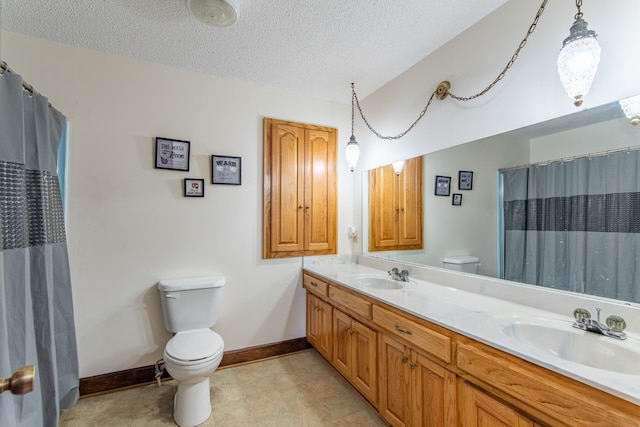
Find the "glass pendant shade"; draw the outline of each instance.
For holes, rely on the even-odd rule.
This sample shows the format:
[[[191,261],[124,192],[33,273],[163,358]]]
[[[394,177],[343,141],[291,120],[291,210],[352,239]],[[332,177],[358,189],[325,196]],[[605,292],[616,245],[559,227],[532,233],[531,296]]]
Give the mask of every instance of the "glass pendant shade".
[[[392,163],[393,169],[396,175],[400,175],[400,174],[402,171],[404,164],[404,160],[402,160]]]
[[[626,117],[629,118],[632,124],[636,125],[640,123],[640,94],[635,96],[631,97],[620,100],[619,103]]]
[[[557,66],[561,81],[566,91],[570,98],[574,99],[574,104],[579,107],[582,103],[582,99],[588,92],[595,76],[600,59],[600,55],[601,49],[597,41],[595,31],[588,30],[587,26],[587,22],[581,19],[577,19],[572,26],[570,30],[570,35],[565,39],[557,61]]]
[[[346,147],[346,160],[351,172],[353,172],[357,164],[359,158],[360,150],[358,143],[356,140],[354,135],[351,135],[350,140]]]

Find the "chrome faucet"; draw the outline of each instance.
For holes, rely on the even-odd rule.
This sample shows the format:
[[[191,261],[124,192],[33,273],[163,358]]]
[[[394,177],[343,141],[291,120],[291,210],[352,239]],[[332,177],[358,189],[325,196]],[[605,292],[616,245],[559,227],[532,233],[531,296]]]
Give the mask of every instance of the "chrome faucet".
[[[576,320],[573,324],[573,327],[587,331],[596,333],[621,340],[625,340],[627,337],[623,330],[626,328],[626,323],[622,317],[614,315],[607,317],[605,325],[600,322],[600,308],[596,308],[597,314],[597,320],[592,319],[589,311],[583,308],[576,308],[573,313]]]
[[[409,281],[409,273],[406,269],[401,271],[400,272],[398,268],[395,267],[388,271],[388,273],[394,281],[395,280],[407,282]]]

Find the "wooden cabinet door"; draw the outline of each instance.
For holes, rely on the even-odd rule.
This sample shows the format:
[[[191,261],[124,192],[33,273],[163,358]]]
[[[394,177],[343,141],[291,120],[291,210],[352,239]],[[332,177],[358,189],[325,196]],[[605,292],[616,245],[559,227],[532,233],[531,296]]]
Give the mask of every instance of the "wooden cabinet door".
[[[377,373],[377,333],[339,310],[334,309],[333,324],[334,337],[333,344],[333,365],[340,372],[370,401],[375,404],[377,403],[377,384],[378,380]]]
[[[413,249],[421,249],[423,245],[423,164],[422,157],[416,157],[405,161],[403,169],[399,175],[395,174],[392,165],[382,166],[369,171],[369,251]]]
[[[270,129],[271,137],[270,141],[271,145],[269,152],[270,158],[270,200],[271,205],[270,252],[283,252],[302,251],[304,247],[304,196],[304,163],[305,133],[304,129],[291,124],[273,121]]]
[[[352,359],[353,355],[351,341],[351,324],[352,320],[350,317],[339,310],[335,309],[333,319],[334,342],[333,351],[333,366],[347,378],[351,378],[351,371],[353,363]]]
[[[378,360],[377,353],[378,349],[377,344],[377,332],[352,319],[352,352],[352,358],[353,362],[351,379],[355,387],[370,401],[375,404],[378,402],[378,385],[377,366]]]
[[[458,401],[459,407],[460,425],[464,427],[534,427],[534,422],[511,408],[494,399],[466,382],[462,382],[460,386],[460,393]]]
[[[412,401],[413,425],[424,427],[447,427],[457,425],[456,416],[456,375],[417,352],[412,351],[410,367],[412,371]]]
[[[305,129],[304,208],[304,251],[335,252],[336,242],[336,173],[335,169],[336,161],[336,135],[334,131],[319,129]]]
[[[402,427],[410,425],[410,420],[411,408],[410,402],[411,394],[409,356],[409,351],[404,345],[384,334],[379,334],[380,349],[379,354],[380,362],[379,366],[380,370],[379,379],[379,411],[382,417],[394,427]]]
[[[422,156],[406,160],[402,171],[398,178],[398,244],[399,246],[417,248],[423,248],[423,165]]]
[[[311,294],[307,294],[307,339],[327,360],[331,360],[333,347],[332,318],[333,307]]]
[[[369,179],[370,191],[369,195],[370,229],[370,250],[384,250],[398,246],[398,223],[397,178],[391,164],[374,169],[369,172]]]

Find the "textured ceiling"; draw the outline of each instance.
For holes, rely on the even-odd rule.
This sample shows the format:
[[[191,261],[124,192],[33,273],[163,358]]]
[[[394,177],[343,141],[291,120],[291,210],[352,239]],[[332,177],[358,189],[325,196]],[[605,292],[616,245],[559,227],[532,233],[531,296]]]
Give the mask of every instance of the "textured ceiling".
[[[0,0],[0,26],[4,30],[51,40],[116,55],[134,58],[231,79],[284,89],[314,97],[348,103],[350,99],[350,83],[354,82],[361,98],[376,90],[508,0],[238,0],[240,12],[238,22],[231,27],[219,28],[207,26],[191,15],[186,6],[186,0]]]

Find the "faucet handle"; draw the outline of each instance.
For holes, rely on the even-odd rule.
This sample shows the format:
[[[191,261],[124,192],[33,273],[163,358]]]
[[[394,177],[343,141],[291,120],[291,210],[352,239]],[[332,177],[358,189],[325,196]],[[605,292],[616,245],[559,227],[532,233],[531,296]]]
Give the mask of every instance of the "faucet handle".
[[[621,317],[616,315],[612,315],[606,318],[606,325],[614,331],[619,333],[623,332],[626,327],[626,323],[624,319]]]
[[[573,312],[574,317],[578,323],[583,323],[586,319],[590,319],[591,315],[589,311],[583,308],[576,308]]]

